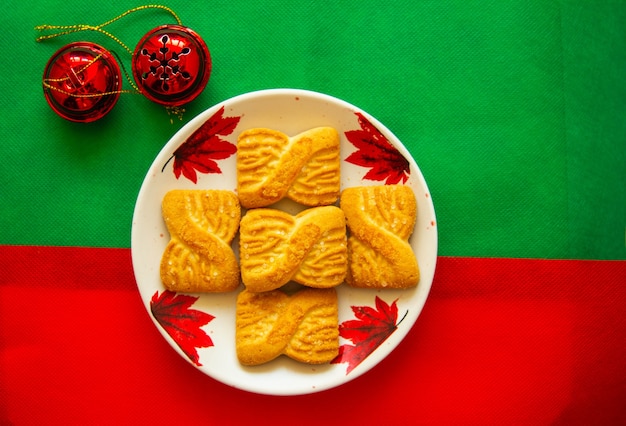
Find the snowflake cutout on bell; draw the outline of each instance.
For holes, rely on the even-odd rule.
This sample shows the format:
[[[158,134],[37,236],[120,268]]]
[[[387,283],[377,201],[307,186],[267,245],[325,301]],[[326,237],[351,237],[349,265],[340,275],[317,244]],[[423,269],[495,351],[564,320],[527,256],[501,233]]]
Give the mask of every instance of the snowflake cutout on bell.
[[[190,29],[179,25],[164,25],[154,29],[146,34],[138,44],[133,55],[133,76],[142,94],[152,101],[170,107],[177,107],[185,104],[196,98],[204,89],[210,76],[212,64],[210,54],[206,44],[197,33]]]

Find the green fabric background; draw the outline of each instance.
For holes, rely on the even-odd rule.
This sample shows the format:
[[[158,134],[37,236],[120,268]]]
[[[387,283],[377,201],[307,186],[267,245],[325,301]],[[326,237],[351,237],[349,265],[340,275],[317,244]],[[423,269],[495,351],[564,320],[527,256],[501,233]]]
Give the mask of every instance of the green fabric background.
[[[0,19],[5,35],[4,57],[0,64],[2,164],[0,168],[0,244],[63,245],[129,247],[131,220],[135,198],[147,169],[163,145],[186,122],[205,109],[235,95],[264,88],[289,87],[320,91],[353,103],[385,123],[409,148],[429,184],[437,213],[441,256],[468,256],[626,259],[626,1],[476,0],[340,1],[247,1],[217,0],[209,2],[167,1],[186,25],[200,33],[211,49],[214,68],[207,90],[188,107],[182,121],[171,121],[163,108],[138,95],[122,95],[114,110],[103,120],[88,125],[66,122],[51,112],[42,95],[41,78],[46,62],[57,49],[70,41],[91,40],[119,53],[128,69],[131,58],[115,42],[95,32],[71,35],[36,44],[35,24],[99,24],[141,2],[42,1],[37,3],[9,0]],[[150,28],[173,21],[165,12],[152,10],[135,13],[106,28],[132,47]]]

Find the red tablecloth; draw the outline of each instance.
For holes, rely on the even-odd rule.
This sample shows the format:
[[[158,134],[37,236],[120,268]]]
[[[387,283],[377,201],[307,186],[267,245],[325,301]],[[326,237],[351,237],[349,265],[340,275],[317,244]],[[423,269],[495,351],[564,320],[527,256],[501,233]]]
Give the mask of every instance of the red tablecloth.
[[[338,388],[305,396],[277,397],[258,395],[230,388],[197,371],[170,348],[153,325],[138,296],[128,249],[57,247],[5,247],[0,248],[0,325],[2,329],[0,384],[2,391],[0,417],[18,424],[280,424],[318,424],[322,421],[356,424],[617,424],[626,417],[625,397],[626,323],[624,315],[626,262],[441,257],[429,299],[414,328],[394,352],[370,372]]]

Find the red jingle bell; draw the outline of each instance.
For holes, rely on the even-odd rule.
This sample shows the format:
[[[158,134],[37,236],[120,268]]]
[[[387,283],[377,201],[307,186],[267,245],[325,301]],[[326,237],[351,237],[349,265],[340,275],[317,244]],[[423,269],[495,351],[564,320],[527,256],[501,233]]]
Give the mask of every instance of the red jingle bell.
[[[106,115],[116,103],[120,95],[121,79],[120,69],[112,54],[99,45],[89,42],[76,42],[67,45],[57,51],[48,62],[44,71],[43,82],[44,94],[49,105],[58,115],[68,120],[76,122],[92,122]]]
[[[137,45],[134,52],[132,66],[134,79],[142,94],[154,102],[170,107],[176,107],[187,103],[196,98],[202,91],[208,82],[212,66],[210,53],[207,46],[197,33],[190,29],[179,25],[164,25],[156,28],[146,34]]]

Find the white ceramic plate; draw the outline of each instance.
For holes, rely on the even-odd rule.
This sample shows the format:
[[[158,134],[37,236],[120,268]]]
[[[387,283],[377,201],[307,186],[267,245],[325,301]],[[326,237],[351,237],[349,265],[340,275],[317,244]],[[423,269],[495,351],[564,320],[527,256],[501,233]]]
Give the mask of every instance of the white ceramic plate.
[[[405,337],[417,319],[427,298],[434,274],[437,254],[437,232],[434,208],[425,180],[411,155],[398,139],[380,122],[355,106],[330,96],[309,91],[289,89],[271,89],[240,95],[210,108],[193,119],[171,138],[156,158],[146,176],[139,193],[132,222],[132,261],[139,292],[149,315],[164,337],[180,355],[210,377],[234,387],[256,393],[278,395],[307,394],[339,386],[365,373],[387,356]],[[397,314],[387,314],[390,335],[359,364],[346,357],[327,365],[305,365],[283,356],[262,366],[246,367],[239,364],[235,350],[235,303],[238,292],[219,294],[178,294],[166,292],[160,280],[159,264],[169,236],[161,215],[161,201],[167,191],[175,188],[236,190],[236,154],[227,152],[212,160],[197,156],[199,147],[186,142],[194,132],[211,118],[229,128],[213,127],[213,141],[222,144],[213,151],[222,151],[230,145],[236,146],[237,135],[246,128],[267,127],[292,135],[317,126],[331,126],[337,129],[341,137],[341,188],[364,185],[382,185],[397,182],[412,187],[417,200],[418,214],[414,232],[409,241],[418,260],[421,276],[418,286],[408,290],[375,290],[353,289],[344,284],[337,287],[339,306],[339,323],[357,320],[353,307],[366,307],[380,313],[387,307],[397,307]],[[347,135],[368,128],[372,137],[389,145],[387,150],[371,151],[376,164],[358,165],[348,158],[355,150],[365,153],[374,148],[370,145],[358,148]],[[164,316],[154,313],[152,300],[160,299],[160,313],[173,319],[179,332],[168,333],[162,324]],[[167,302],[187,302],[185,307],[192,318],[167,309],[178,306]],[[195,332],[198,340],[180,344],[188,331]],[[339,345],[349,345],[361,349],[357,342],[341,337]],[[208,167],[203,173],[191,167],[192,160],[198,163]],[[238,255],[238,240],[234,239],[233,248]],[[194,314],[200,316],[200,323],[194,323]],[[182,171],[177,178],[176,170]]]

